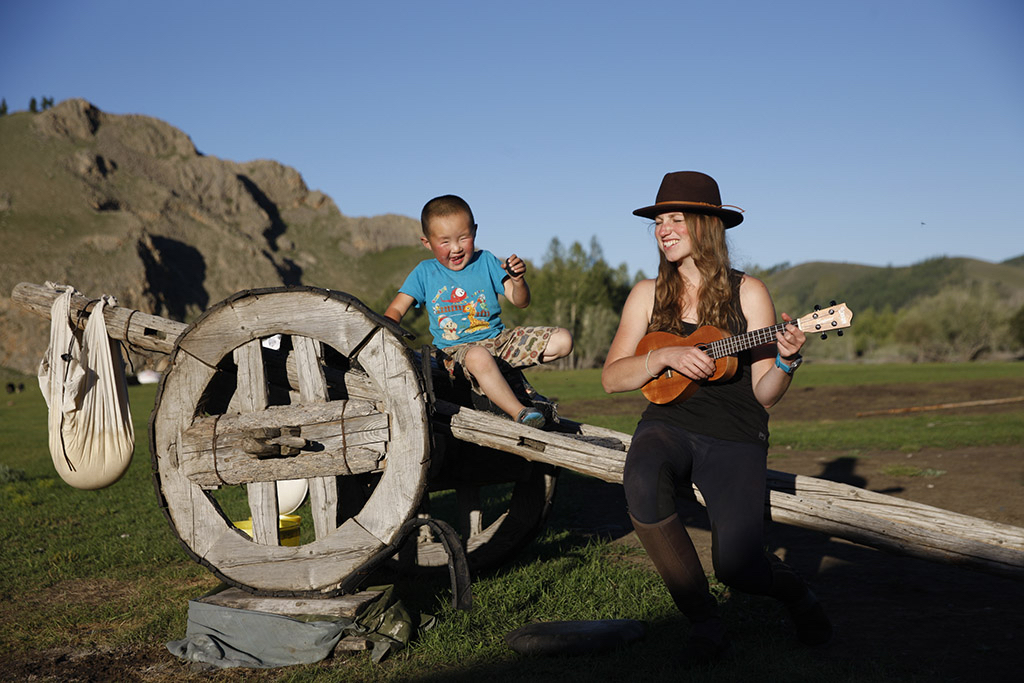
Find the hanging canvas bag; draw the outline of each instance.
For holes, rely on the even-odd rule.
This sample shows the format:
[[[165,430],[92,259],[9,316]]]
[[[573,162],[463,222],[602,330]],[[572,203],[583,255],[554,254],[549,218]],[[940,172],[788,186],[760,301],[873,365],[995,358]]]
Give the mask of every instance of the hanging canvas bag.
[[[131,420],[124,367],[119,345],[108,337],[103,312],[106,305],[117,305],[111,297],[103,297],[93,308],[83,334],[78,331],[71,318],[71,297],[78,292],[70,287],[55,285],[62,293],[52,305],[49,347],[40,364],[38,376],[40,386],[48,407],[49,448],[54,466],[63,480],[73,487],[88,490],[103,488],[116,482],[129,467],[134,448],[134,428]]]

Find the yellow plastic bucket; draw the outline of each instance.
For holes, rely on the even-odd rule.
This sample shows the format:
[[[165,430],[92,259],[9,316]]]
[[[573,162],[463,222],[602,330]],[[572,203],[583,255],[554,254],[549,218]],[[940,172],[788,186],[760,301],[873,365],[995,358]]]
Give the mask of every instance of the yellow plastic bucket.
[[[284,546],[300,546],[300,528],[301,516],[292,514],[279,515],[279,532],[280,544]],[[233,525],[252,538],[252,518],[236,522]]]

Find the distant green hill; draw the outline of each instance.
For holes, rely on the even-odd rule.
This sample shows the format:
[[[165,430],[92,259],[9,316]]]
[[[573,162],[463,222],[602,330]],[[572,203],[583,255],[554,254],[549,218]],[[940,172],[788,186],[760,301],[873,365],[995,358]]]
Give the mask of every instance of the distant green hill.
[[[777,310],[799,317],[832,301],[844,303],[853,311],[853,324],[843,342],[811,346],[810,353],[819,358],[907,361],[962,361],[988,357],[1003,358],[1018,357],[1024,340],[1010,320],[1024,315],[1024,257],[1018,257],[996,264],[973,259],[941,257],[905,267],[875,267],[851,264],[814,262],[760,274],[773,294]]]
[[[833,300],[845,300],[853,309],[901,310],[918,300],[949,288],[964,288],[974,285],[989,285],[1010,306],[1017,308],[1024,303],[1024,255],[998,264],[966,258],[934,258],[907,267],[879,267],[840,263],[816,262],[805,263],[762,276],[776,299],[777,308],[796,311],[805,311]]]

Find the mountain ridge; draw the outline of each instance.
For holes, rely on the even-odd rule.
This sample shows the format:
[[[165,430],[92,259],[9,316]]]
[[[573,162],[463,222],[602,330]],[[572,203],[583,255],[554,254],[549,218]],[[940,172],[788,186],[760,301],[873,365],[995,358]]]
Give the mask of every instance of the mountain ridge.
[[[299,171],[270,160],[235,162],[200,153],[185,133],[159,119],[135,114],[106,114],[84,99],[69,99],[39,114],[19,113],[0,117],[0,236],[6,248],[0,256],[0,286],[8,294],[18,282],[60,281],[91,295],[112,294],[124,306],[186,322],[214,303],[241,289],[306,283],[340,289],[372,298],[380,286],[397,287],[393,280],[423,256],[418,221],[404,216],[347,217],[324,192],[308,189]],[[22,311],[5,295],[0,301],[0,365],[31,373],[46,347],[46,323]],[[387,252],[402,265],[391,277],[377,271],[371,286],[364,271]]]

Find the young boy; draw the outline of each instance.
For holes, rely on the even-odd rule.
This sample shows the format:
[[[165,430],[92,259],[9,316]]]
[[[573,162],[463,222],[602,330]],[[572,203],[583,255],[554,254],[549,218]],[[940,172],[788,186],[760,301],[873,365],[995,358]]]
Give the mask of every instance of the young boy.
[[[503,264],[489,251],[475,249],[476,226],[469,204],[456,195],[445,195],[428,201],[421,214],[422,244],[433,252],[434,258],[423,261],[414,268],[383,315],[399,323],[412,305],[427,306],[429,326],[436,347],[447,355],[445,367],[453,378],[456,366],[461,366],[472,382],[496,405],[520,423],[539,428],[544,426],[545,418],[536,408],[521,403],[501,373],[497,358],[518,369],[564,357],[572,351],[573,341],[568,329],[552,327],[518,327],[507,331],[500,318],[499,292],[518,308],[528,307],[531,297],[525,278],[525,263],[513,253]]]

